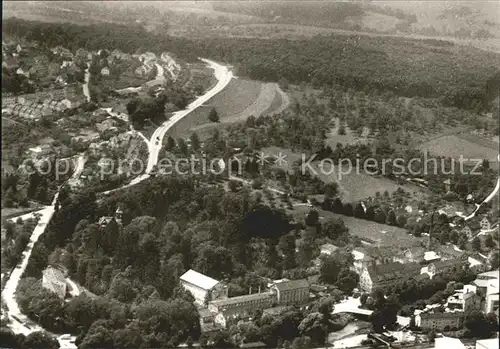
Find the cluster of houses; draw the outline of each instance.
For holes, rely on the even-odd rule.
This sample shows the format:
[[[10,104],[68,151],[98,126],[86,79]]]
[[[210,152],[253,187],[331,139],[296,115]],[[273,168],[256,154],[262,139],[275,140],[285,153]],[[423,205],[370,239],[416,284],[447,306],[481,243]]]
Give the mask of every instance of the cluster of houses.
[[[258,290],[256,293],[246,295],[234,297],[228,297],[228,288],[224,283],[204,275],[193,270],[189,270],[180,277],[180,282],[183,287],[192,294],[195,300],[195,304],[199,307],[200,319],[202,330],[206,330],[215,327],[227,327],[229,323],[237,319],[242,319],[251,317],[254,312],[258,310],[272,310],[272,308],[303,304],[309,300],[309,284],[307,280],[290,280],[284,279],[271,282],[265,291]]]
[[[55,112],[61,112],[78,107],[85,101],[83,95],[78,92],[75,88],[65,88],[61,89],[56,89],[45,92],[38,92],[31,94],[26,94],[16,97],[7,97],[2,99],[2,111],[20,117],[30,119],[37,120],[44,116],[50,115]]]
[[[444,305],[432,306],[428,306],[423,310],[415,310],[415,325],[425,330],[446,331],[460,329],[463,325],[465,314],[470,311],[477,310],[487,313],[496,313],[498,317],[499,307],[499,271],[495,270],[479,274],[476,279],[470,285],[466,285],[460,290],[456,290],[454,294],[449,297]]]

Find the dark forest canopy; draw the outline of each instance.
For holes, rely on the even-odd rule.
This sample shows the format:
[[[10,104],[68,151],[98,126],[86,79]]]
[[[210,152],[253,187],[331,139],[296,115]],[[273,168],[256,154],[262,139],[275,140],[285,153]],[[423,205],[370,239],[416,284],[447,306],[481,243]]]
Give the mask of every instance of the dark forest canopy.
[[[102,48],[118,49],[130,53],[149,50],[174,52],[185,60],[193,61],[198,57],[205,57],[231,63],[238,69],[238,75],[265,81],[277,81],[284,78],[293,83],[307,82],[319,86],[337,84],[365,92],[390,90],[400,96],[413,97],[429,97],[441,99],[445,104],[480,111],[488,110],[494,95],[490,91],[498,91],[500,84],[498,77],[500,70],[498,65],[499,55],[467,47],[444,45],[438,41],[372,37],[355,35],[345,36],[316,37],[308,40],[295,40],[275,39],[271,40],[235,38],[192,39],[152,34],[137,26],[129,27],[112,24],[84,25],[33,22],[11,18],[3,22],[3,32],[37,41],[50,47],[64,45],[74,51],[80,47],[95,50]]]

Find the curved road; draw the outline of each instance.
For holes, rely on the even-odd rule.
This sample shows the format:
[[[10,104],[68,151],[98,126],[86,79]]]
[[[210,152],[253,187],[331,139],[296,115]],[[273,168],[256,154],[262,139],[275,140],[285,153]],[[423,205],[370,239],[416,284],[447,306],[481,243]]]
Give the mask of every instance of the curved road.
[[[45,230],[55,211],[55,206],[60,192],[57,192],[53,199],[51,205],[41,210],[30,214],[33,218],[35,213],[41,214],[40,219],[31,236],[28,244],[23,254],[22,262],[16,266],[10,275],[1,294],[7,308],[8,317],[11,321],[9,326],[15,333],[28,334],[34,331],[42,331],[50,333],[37,325],[32,325],[28,328],[24,324],[28,319],[21,311],[18,306],[15,293],[19,282],[28,264],[34,245]],[[184,110],[174,113],[172,117],[161,125],[154,133],[148,144],[149,155],[147,168],[145,174],[135,179],[129,184],[116,190],[125,188],[138,183],[148,178],[151,171],[157,163],[159,152],[162,146],[162,140],[167,131],[177,122],[224,89],[231,80],[234,75],[226,67],[210,60],[200,59],[211,67],[215,72],[218,83],[211,89],[194,101]],[[84,168],[85,161],[85,157],[82,153],[78,159],[72,179],[77,179],[81,174]],[[88,88],[88,83],[89,77],[87,68],[85,80],[84,89],[85,96],[89,99]]]
[[[166,133],[172,127],[179,121],[197,108],[201,106],[225,88],[229,83],[233,77],[232,73],[228,68],[217,63],[206,59],[200,59],[208,64],[210,68],[214,69],[214,75],[218,81],[215,86],[190,104],[183,110],[175,112],[171,117],[155,130],[148,143],[148,150],[149,152],[148,163],[144,174],[135,178],[128,184],[122,187],[103,192],[104,195],[108,194],[115,191],[127,188],[141,182],[150,177],[151,172],[157,163],[158,161],[159,153],[163,145],[163,139]]]
[[[29,215],[23,215],[21,219],[31,218],[35,218],[35,214],[40,214],[40,219],[31,236],[29,242],[24,251],[21,263],[17,265],[11,273],[6,283],[1,295],[4,302],[8,310],[8,316],[11,321],[10,326],[15,333],[21,333],[25,335],[37,330],[41,331],[45,330],[39,326],[31,326],[28,328],[18,321],[18,319],[24,322],[28,319],[21,311],[18,306],[15,293],[19,282],[28,264],[34,245],[42,234],[43,234],[55,211],[55,206],[60,192],[56,192],[51,205],[39,211],[34,212]],[[81,174],[84,168],[85,158],[83,154],[78,157],[72,179],[78,178]]]
[[[488,197],[484,199],[482,203],[478,205],[476,203],[476,209],[468,216],[461,216],[465,221],[469,220],[474,217],[483,204],[488,203],[496,197],[498,197],[498,193],[500,188],[500,177],[498,177],[496,186],[495,187]],[[500,153],[497,157],[497,161],[500,162]]]

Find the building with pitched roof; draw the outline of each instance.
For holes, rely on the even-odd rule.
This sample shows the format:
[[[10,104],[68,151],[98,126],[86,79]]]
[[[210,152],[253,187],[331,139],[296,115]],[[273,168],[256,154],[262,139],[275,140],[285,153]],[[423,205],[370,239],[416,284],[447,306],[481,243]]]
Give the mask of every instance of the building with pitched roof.
[[[476,294],[476,287],[472,285],[465,285],[462,290],[458,290],[452,295],[448,297],[447,302],[446,308],[452,311],[455,310],[459,310],[465,312],[472,310],[479,310],[481,307],[481,297]]]
[[[43,277],[42,278],[42,287],[43,287],[57,294],[61,299],[65,299],[68,289],[66,279],[67,272],[64,268],[52,266],[48,266],[42,273]]]
[[[275,283],[270,287],[271,292],[275,295],[277,304],[281,305],[300,304],[306,302],[309,298],[309,283],[305,278],[300,280],[292,280]]]
[[[425,330],[446,331],[455,329],[459,329],[462,327],[464,318],[464,312],[435,312],[431,313],[427,312],[425,313],[421,313],[415,316],[415,325],[420,328]]]
[[[180,282],[183,287],[192,294],[195,299],[195,303],[198,305],[204,305],[207,300],[227,299],[228,295],[228,287],[219,281],[190,269],[180,277]]]
[[[332,244],[328,243],[321,245],[320,248],[320,254],[332,255],[338,248],[338,247]]]
[[[229,298],[221,300],[216,300],[209,302],[208,308],[211,312],[216,313],[214,322],[220,326],[225,327],[233,320],[244,317],[247,317],[257,310],[270,309],[275,301],[275,295],[271,292],[261,292],[263,293],[258,293]]]
[[[397,283],[408,278],[414,277],[420,274],[421,266],[420,264],[414,262],[408,263],[390,262],[392,263],[379,264],[372,263],[365,268],[360,275],[360,279],[359,283],[362,290],[369,292],[376,288],[383,288]]]

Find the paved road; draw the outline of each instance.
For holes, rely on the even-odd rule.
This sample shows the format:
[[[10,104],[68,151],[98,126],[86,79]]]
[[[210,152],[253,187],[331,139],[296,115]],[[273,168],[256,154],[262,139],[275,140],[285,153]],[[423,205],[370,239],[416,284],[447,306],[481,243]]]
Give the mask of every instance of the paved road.
[[[214,74],[218,82],[214,87],[198,98],[194,101],[185,109],[174,113],[169,120],[165,121],[162,125],[155,130],[148,143],[148,150],[149,152],[148,163],[144,174],[135,178],[128,184],[122,187],[103,192],[104,195],[108,194],[115,191],[124,189],[137,184],[150,177],[150,173],[158,162],[159,153],[163,145],[163,139],[168,130],[173,127],[176,123],[220,92],[226,87],[233,77],[232,73],[228,68],[217,63],[206,59],[200,59],[208,64],[210,68],[214,69]]]
[[[7,308],[7,315],[11,321],[9,327],[16,333],[27,335],[35,331],[45,331],[41,326],[34,325],[29,328],[23,324],[29,319],[20,311],[16,298],[16,289],[29,261],[34,245],[38,241],[39,237],[43,234],[55,211],[55,206],[60,192],[56,192],[51,205],[39,211],[34,212],[29,215],[34,218],[34,213],[40,213],[40,219],[31,236],[28,244],[23,254],[22,260],[11,273],[6,283],[1,295],[3,301]],[[72,178],[76,179],[80,176],[83,170],[85,162],[85,156],[80,154]],[[20,217],[28,218],[27,214]],[[20,323],[17,319],[21,320]]]
[[[490,194],[481,204],[477,205],[476,209],[468,216],[458,215],[461,217],[465,220],[469,220],[475,216],[477,212],[483,204],[488,203],[495,198],[498,197],[498,193],[500,188],[500,177],[498,177],[496,186]],[[497,161],[500,162],[500,153],[497,158]]]

